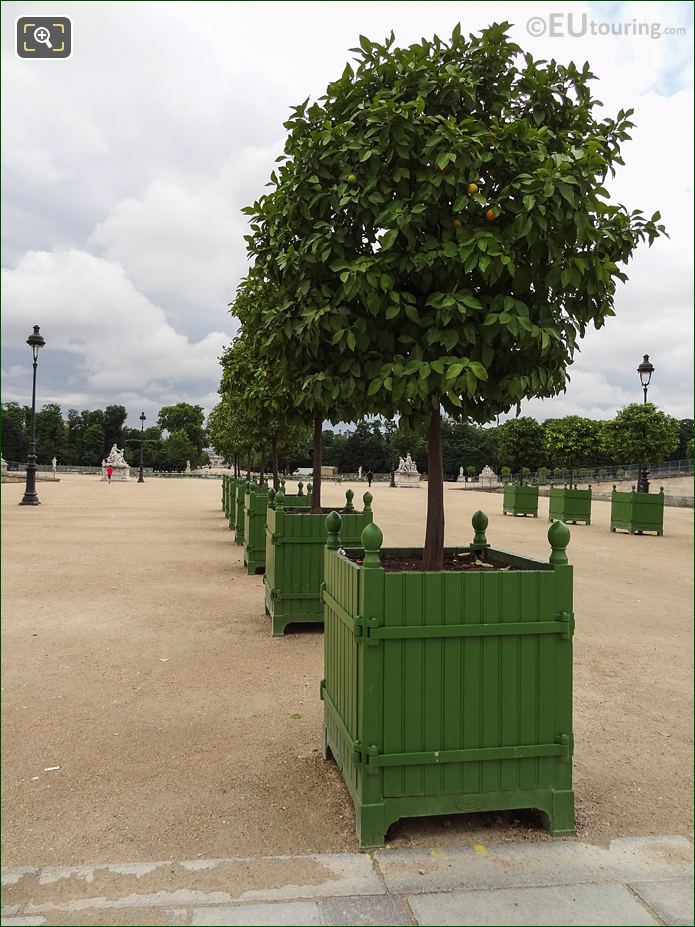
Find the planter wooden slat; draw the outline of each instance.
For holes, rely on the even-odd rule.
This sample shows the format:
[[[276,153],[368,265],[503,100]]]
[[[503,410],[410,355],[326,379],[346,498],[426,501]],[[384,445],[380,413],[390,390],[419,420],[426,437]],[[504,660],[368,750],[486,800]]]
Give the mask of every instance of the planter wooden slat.
[[[552,487],[549,491],[549,520],[558,520],[574,524],[582,522],[589,526],[591,522],[591,511],[592,491],[590,487],[585,490],[566,487]]]
[[[288,624],[323,622],[323,605],[321,599],[321,585],[323,581],[326,512],[315,514],[302,510],[295,505],[296,499],[278,495],[266,512],[266,538],[265,561],[266,570],[264,578],[266,611],[271,617],[273,636],[282,636]],[[344,546],[359,546],[362,528],[372,521],[371,493],[364,493],[364,511],[344,514]],[[351,503],[354,493],[348,489],[345,496]]]
[[[494,550],[491,557],[516,566],[508,571],[444,573],[386,572],[378,565],[380,533],[374,525],[363,531],[364,565],[337,551],[345,542],[329,532],[324,553],[325,677],[321,687],[324,700],[324,754],[336,758],[355,804],[360,847],[380,846],[390,824],[401,817],[479,810],[539,808],[552,834],[574,833],[571,773],[572,733],[572,571],[563,552],[570,534],[562,523],[550,526],[554,561],[548,564]],[[401,554],[398,549],[381,553]]]
[[[508,514],[516,516],[522,516],[530,515],[534,517],[538,517],[538,503],[539,491],[537,486],[508,484],[504,485],[503,496],[503,514]]]
[[[275,494],[273,490],[258,487],[254,484],[250,484],[245,490],[244,499],[244,561],[249,575],[265,571],[266,563],[266,526],[268,505],[272,503]],[[306,509],[311,506],[311,492],[305,494],[302,490],[303,484],[299,484],[299,494],[285,495],[285,500],[295,508]]]
[[[627,531],[631,534],[642,534],[646,532],[654,532],[659,536],[663,536],[664,504],[664,490],[662,486],[659,493],[644,493],[633,490],[629,492],[619,492],[614,485],[611,497],[611,514],[610,531],[615,532],[619,529]]]

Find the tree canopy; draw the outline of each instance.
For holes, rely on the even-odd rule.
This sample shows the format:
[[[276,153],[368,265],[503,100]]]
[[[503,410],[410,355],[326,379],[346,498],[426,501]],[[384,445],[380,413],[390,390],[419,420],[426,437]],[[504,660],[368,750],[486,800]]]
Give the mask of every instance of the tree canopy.
[[[611,202],[604,183],[622,161],[619,148],[629,137],[631,109],[599,120],[590,88],[590,67],[534,60],[509,39],[505,22],[466,38],[456,26],[448,43],[436,37],[398,49],[393,34],[383,44],[361,37],[355,67],[348,65],[319,101],[297,105],[286,123],[288,138],[269,192],[249,208],[251,232],[247,239],[256,277],[275,286],[278,295],[263,323],[269,350],[290,358],[303,388],[301,403],[324,414],[340,401],[352,406],[351,420],[371,411],[429,421],[428,515],[424,563],[429,570],[441,567],[444,529],[440,411],[485,423],[528,398],[553,396],[565,387],[577,344],[590,324],[600,328],[612,312],[616,286],[636,245],[663,232],[657,212],[650,219]]]
[[[545,448],[547,456],[554,467],[560,466],[569,468],[570,487],[572,483],[574,469],[588,463],[592,463],[599,460],[603,427],[597,421],[573,415],[562,418],[545,420],[543,428],[545,439]]]
[[[677,448],[679,439],[679,424],[677,420],[659,410],[651,403],[633,403],[621,410],[612,421],[606,423],[604,433],[607,446],[614,459],[626,461],[662,461]]]

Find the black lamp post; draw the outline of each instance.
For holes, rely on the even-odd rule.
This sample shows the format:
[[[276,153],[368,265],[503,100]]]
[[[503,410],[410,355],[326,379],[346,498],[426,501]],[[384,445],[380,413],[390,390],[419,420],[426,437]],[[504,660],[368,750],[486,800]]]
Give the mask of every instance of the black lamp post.
[[[35,424],[36,380],[38,353],[45,344],[45,339],[41,336],[39,326],[34,324],[32,334],[28,337],[26,342],[32,350],[33,362],[32,409],[32,426],[29,453],[27,459],[25,493],[19,505],[39,505],[40,501],[36,492],[36,474],[37,470],[36,457]]]
[[[143,459],[144,451],[144,423],[146,419],[144,411],[140,415],[141,427],[140,458],[139,473],[137,483],[144,483]]]
[[[642,362],[637,369],[643,390],[643,401],[646,405],[647,399],[647,393],[653,372],[655,368],[649,361],[649,355],[645,354]],[[650,484],[648,480],[648,471],[646,467],[646,463],[640,463],[637,491],[640,492],[648,493]]]

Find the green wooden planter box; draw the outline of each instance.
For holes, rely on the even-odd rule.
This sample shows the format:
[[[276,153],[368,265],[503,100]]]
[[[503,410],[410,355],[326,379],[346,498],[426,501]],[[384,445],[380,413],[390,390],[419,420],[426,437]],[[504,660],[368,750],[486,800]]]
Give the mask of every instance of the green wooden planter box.
[[[592,491],[590,487],[586,490],[564,487],[551,487],[549,491],[549,520],[558,520],[568,523],[584,522],[588,526],[591,522],[591,511]]]
[[[268,487],[246,482],[244,498],[243,560],[249,574],[253,574],[265,568],[265,535],[266,513],[268,502]]]
[[[227,514],[227,505],[228,483],[228,478],[226,475],[222,475],[222,482],[221,507],[226,516]]]
[[[615,532],[619,529],[625,530],[632,534],[641,534],[645,532],[655,532],[659,536],[663,536],[664,502],[664,490],[662,486],[659,493],[643,493],[633,490],[629,492],[617,491],[614,485],[611,497],[611,514],[610,531]]]
[[[340,552],[342,524],[334,513],[324,555],[325,677],[320,687],[324,706],[324,756],[336,760],[355,804],[360,848],[380,847],[390,824],[403,817],[528,808],[540,809],[547,829],[554,835],[574,834],[574,800],[572,786],[572,686],[573,582],[565,551],[570,531],[562,522],[554,522],[547,533],[553,549],[549,564],[493,549],[489,553],[511,567],[507,572],[385,572],[380,565],[381,530],[370,524],[362,533],[363,550]],[[482,550],[487,516],[475,513],[476,536],[470,550]],[[381,553],[421,555],[422,551],[397,549]]]
[[[331,510],[326,509],[320,514],[303,512],[295,507],[285,508],[285,495],[277,493],[273,504],[268,507],[266,529],[266,572],[264,577],[266,610],[271,618],[273,636],[282,636],[290,623],[323,623],[324,611],[321,596],[321,585],[323,581],[324,549],[326,542],[326,516]],[[362,529],[374,519],[371,508],[372,494],[368,492],[363,495],[364,507],[362,512],[344,512],[343,517],[343,546],[359,546]],[[346,490],[347,507],[351,507],[354,494],[352,490]]]
[[[235,532],[235,543],[240,546],[244,544],[244,499],[247,481],[242,479],[237,481],[233,499]]]
[[[224,495],[224,510],[230,530],[234,530],[236,523],[236,491],[238,480],[232,477],[224,476],[223,479],[225,484]]]
[[[275,493],[274,489],[261,488],[252,483],[245,492],[244,501],[244,561],[249,575],[264,571],[266,566],[266,517],[268,505],[273,503]],[[307,487],[308,493],[303,492],[304,483],[298,483],[298,494],[285,495],[285,503],[300,509],[305,509],[311,507],[311,483]]]
[[[520,515],[531,515],[538,518],[538,503],[539,493],[538,486],[505,484],[503,492],[503,514]]]

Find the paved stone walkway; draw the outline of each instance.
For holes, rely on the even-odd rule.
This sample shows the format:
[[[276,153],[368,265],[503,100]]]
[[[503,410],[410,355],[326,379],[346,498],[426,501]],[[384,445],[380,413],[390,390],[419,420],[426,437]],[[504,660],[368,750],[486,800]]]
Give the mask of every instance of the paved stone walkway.
[[[503,925],[693,925],[693,843],[689,837],[618,838],[605,846],[568,840],[537,843],[482,845],[454,849],[408,850],[386,849],[369,854],[342,854],[154,862],[132,864],[2,870],[2,925],[235,925]]]

